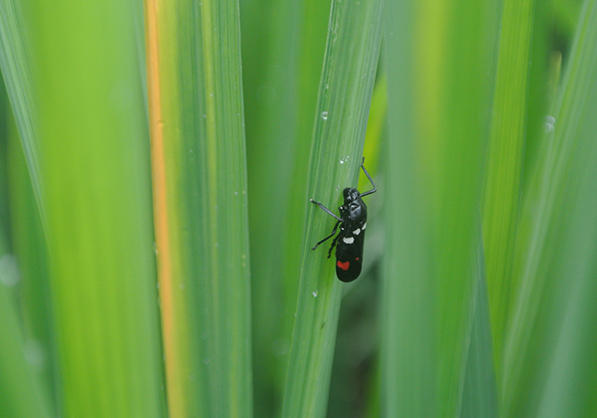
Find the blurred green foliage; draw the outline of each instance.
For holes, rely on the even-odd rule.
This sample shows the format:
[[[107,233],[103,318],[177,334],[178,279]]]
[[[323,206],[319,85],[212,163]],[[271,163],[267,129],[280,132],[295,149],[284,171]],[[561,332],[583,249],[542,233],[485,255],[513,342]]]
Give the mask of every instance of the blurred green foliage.
[[[362,1],[179,0],[168,4],[121,2],[0,0],[0,12],[0,318],[0,417],[64,416],[279,417],[596,417],[597,219],[597,1],[482,0]],[[346,285],[335,280],[325,249],[309,250],[332,229],[332,219],[309,203],[309,197],[337,208],[342,188],[356,184],[361,154],[381,191],[367,198],[369,217],[364,270],[357,282]]]

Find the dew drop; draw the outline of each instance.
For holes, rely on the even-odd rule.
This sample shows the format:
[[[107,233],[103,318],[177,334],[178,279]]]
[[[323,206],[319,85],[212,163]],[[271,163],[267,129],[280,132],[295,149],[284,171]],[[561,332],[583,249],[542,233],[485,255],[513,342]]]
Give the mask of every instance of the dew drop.
[[[553,131],[555,129],[554,124],[555,126],[555,118],[552,116],[548,115],[545,119],[545,123],[543,124],[543,128],[545,133],[549,133]]]
[[[19,282],[20,278],[19,272],[15,256],[8,254],[4,254],[0,259],[0,282],[9,287],[14,286]]]
[[[316,290],[312,292],[313,297],[317,297],[318,295],[318,291]]]
[[[323,111],[321,114],[321,116],[323,120],[327,120],[328,116],[328,112],[327,111]]]
[[[24,356],[27,362],[33,366],[40,368],[46,363],[47,358],[45,351],[43,347],[39,341],[34,339],[30,339],[25,342],[24,347]]]

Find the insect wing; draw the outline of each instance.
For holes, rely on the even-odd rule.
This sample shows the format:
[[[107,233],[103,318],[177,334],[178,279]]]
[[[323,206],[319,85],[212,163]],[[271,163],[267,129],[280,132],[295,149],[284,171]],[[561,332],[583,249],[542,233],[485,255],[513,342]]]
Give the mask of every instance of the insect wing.
[[[364,230],[361,230],[359,234],[355,235],[351,233],[351,229],[347,228],[345,234],[338,239],[336,253],[336,271],[338,279],[344,282],[350,282],[356,279],[360,274],[362,267],[362,262],[364,238]]]

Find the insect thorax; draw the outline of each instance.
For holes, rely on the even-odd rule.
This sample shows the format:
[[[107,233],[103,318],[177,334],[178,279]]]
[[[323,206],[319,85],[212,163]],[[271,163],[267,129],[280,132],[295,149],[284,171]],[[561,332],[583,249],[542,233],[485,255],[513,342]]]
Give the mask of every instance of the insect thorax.
[[[355,188],[345,188],[343,191],[344,204],[347,205],[351,202],[358,200],[360,197],[360,192]]]

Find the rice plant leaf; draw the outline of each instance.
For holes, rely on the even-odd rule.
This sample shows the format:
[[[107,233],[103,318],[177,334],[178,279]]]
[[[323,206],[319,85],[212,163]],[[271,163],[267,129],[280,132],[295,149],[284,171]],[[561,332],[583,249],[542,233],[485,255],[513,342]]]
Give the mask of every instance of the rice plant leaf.
[[[13,271],[16,273],[16,264],[12,255],[6,252],[6,248],[4,244],[0,249],[0,328],[3,338],[0,348],[0,390],[3,394],[0,398],[0,408],[3,416],[18,418],[19,417],[51,417],[50,408],[39,384],[26,361],[23,348],[23,342],[15,306],[9,295],[9,288],[5,285],[9,280],[8,274]],[[6,242],[4,231],[0,231],[0,241]],[[8,269],[8,264],[12,259],[15,269]]]
[[[8,0],[0,3],[0,67],[11,106],[24,151],[38,205],[42,205],[41,196],[41,187],[39,179],[40,174],[38,140],[36,132],[38,128],[37,112],[34,100],[32,72],[23,70],[31,67],[32,56],[28,20],[23,2]]]
[[[8,130],[9,136],[7,152],[9,188],[10,192],[6,199],[10,209],[11,246],[17,263],[19,276],[18,291],[18,309],[22,325],[23,350],[28,353],[32,372],[39,381],[45,395],[51,403],[55,414],[57,401],[53,395],[57,391],[56,366],[51,354],[55,351],[53,324],[51,313],[50,284],[48,278],[47,247],[42,223],[23,149],[15,128],[10,124]]]
[[[48,398],[49,392],[44,390],[31,364],[31,356],[27,357],[25,338],[21,331],[21,323],[18,313],[17,297],[19,290],[18,286],[21,275],[19,271],[17,258],[9,251],[10,247],[8,215],[0,223],[0,333],[2,340],[0,347],[0,391],[2,395],[0,399],[0,410],[3,416],[24,418],[33,416],[46,417],[52,416]],[[0,173],[2,177],[0,181],[5,182],[2,192],[3,204],[8,205],[8,174],[10,170],[6,165],[9,160],[8,156],[9,128],[0,132]],[[0,117],[7,116],[9,112],[2,112],[7,108],[0,108]],[[0,101],[6,98],[4,94],[0,93]],[[7,125],[0,123],[0,128]]]
[[[554,118],[553,129],[546,133],[531,184],[523,202],[521,226],[514,263],[515,272],[521,284],[514,297],[512,323],[507,336],[503,360],[504,377],[500,391],[506,416],[519,416],[521,411],[539,416],[590,416],[595,404],[586,391],[572,388],[595,388],[594,367],[588,365],[594,353],[593,309],[595,266],[595,197],[594,184],[596,153],[594,137],[597,105],[595,101],[597,86],[594,75],[597,68],[597,1],[584,1],[573,46],[558,96],[552,114]],[[520,394],[529,388],[534,388],[530,397]]]
[[[508,323],[508,309],[511,292],[510,286],[516,286],[512,279],[512,263],[514,252],[522,183],[522,178],[529,89],[531,39],[533,32],[534,0],[504,0],[503,5],[494,95],[483,210],[483,234],[489,291],[495,349],[496,365],[500,364],[505,329]]]
[[[54,366],[50,355],[52,347],[51,319],[48,314],[49,306],[45,241],[35,191],[40,192],[39,183],[33,183],[30,173],[38,175],[37,154],[37,145],[33,133],[34,129],[31,92],[31,72],[18,69],[28,68],[30,49],[25,48],[30,36],[22,25],[24,17],[21,2],[3,2],[0,6],[0,69],[3,75],[0,84],[0,219],[0,292],[6,292],[6,300],[1,303],[4,308],[2,330],[3,337],[1,366],[2,404],[0,410],[9,416],[49,416],[55,414]],[[29,151],[32,171],[28,170],[23,150]],[[19,117],[20,139],[14,119],[15,113]]]
[[[303,224],[296,219],[302,219],[307,186],[305,168],[308,164],[313,126],[313,110],[316,104],[329,12],[329,1],[313,0],[300,1],[286,0],[273,4],[269,1],[241,2],[244,98],[246,121],[250,233],[254,386],[255,416],[270,417],[278,414],[281,406],[297,296],[303,234]]]
[[[368,112],[376,71],[381,35],[382,2],[377,0],[368,0],[357,2],[334,1],[331,8],[327,42],[315,120],[309,177],[308,196],[333,208],[338,201],[341,188],[356,184],[356,176],[359,169]],[[341,283],[332,276],[333,263],[325,258],[325,250],[313,253],[310,248],[333,226],[331,218],[305,199],[307,208],[297,309],[282,411],[284,417],[317,417],[325,415],[341,291]]]
[[[252,416],[252,404],[248,226],[247,215],[247,188],[240,55],[240,38],[237,1],[181,1],[173,2],[147,1],[148,76],[154,193],[155,223],[169,413],[172,417],[193,416]]]
[[[482,239],[479,235],[476,248],[477,267],[474,273],[473,293],[472,298],[470,342],[465,363],[465,371],[462,395],[461,417],[475,417],[498,418],[498,402],[496,378],[495,374],[491,328],[489,302],[486,279]]]
[[[56,359],[58,366],[58,405],[64,416],[160,416],[164,408],[164,400],[153,242],[148,137],[134,36],[134,7],[128,2],[110,1],[101,3],[56,1],[51,3],[31,2],[28,16],[22,27],[31,28],[32,67],[19,68],[35,81],[34,109],[26,109],[39,115],[36,142],[39,153],[39,178],[42,214],[48,245],[53,321],[55,325]]]
[[[466,372],[465,361],[470,339],[476,265],[475,250],[480,219],[479,212],[485,153],[487,142],[495,57],[499,2],[485,1],[474,3],[456,0],[448,3],[428,2],[390,2],[386,17],[386,72],[388,79],[388,178],[384,190],[386,234],[382,317],[382,413],[386,416],[426,417],[458,415],[462,407],[462,382]]]

